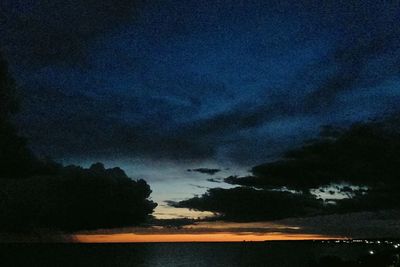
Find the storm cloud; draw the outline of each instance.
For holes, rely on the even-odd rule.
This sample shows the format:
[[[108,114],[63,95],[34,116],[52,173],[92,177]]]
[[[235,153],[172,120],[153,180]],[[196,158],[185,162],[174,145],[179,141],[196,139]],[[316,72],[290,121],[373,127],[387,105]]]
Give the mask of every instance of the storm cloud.
[[[133,1],[32,1],[26,4],[19,1],[5,1],[1,2],[2,18],[1,31],[5,37],[0,42],[22,89],[25,101],[18,119],[18,129],[31,140],[31,146],[35,153],[44,154],[59,159],[106,157],[112,153],[114,158],[142,157],[175,161],[184,159],[232,161],[241,165],[253,165],[269,158],[276,158],[287,149],[300,144],[306,139],[317,135],[319,126],[332,123],[347,126],[353,123],[397,111],[398,94],[399,32],[396,3],[350,2],[325,1],[323,5],[317,1],[271,1],[260,3],[252,1],[245,4],[240,1],[206,1],[200,4],[195,1],[187,1],[184,6],[176,1],[151,2]]]
[[[211,211],[229,220],[242,220],[257,221],[275,219],[368,211],[395,210],[400,208],[398,169],[399,167],[400,135],[397,115],[382,121],[354,125],[347,129],[326,128],[322,133],[320,138],[309,142],[300,148],[287,151],[283,158],[254,167],[251,176],[241,177],[230,176],[224,182],[240,186],[230,189],[214,188],[209,190],[203,195],[171,204],[178,207],[185,207],[202,211]],[[320,195],[328,190],[329,196]],[[332,198],[338,192],[341,196]],[[321,193],[315,193],[318,188]]]
[[[100,163],[93,164],[90,168],[86,169],[78,166],[63,166],[50,160],[40,159],[32,153],[26,145],[27,141],[18,135],[12,122],[12,116],[18,106],[17,92],[15,84],[8,70],[6,60],[0,59],[0,98],[4,104],[0,118],[0,218],[0,232],[31,232],[40,229],[50,229],[54,231],[72,231],[88,229],[107,228],[135,225],[145,222],[150,216],[157,204],[148,199],[151,193],[150,186],[143,180],[134,180],[128,177],[122,169],[118,168],[107,169]]]
[[[88,49],[95,38],[134,18],[138,14],[134,11],[140,7],[141,1],[122,0],[114,1],[105,0],[99,1],[86,0],[82,1],[54,1],[40,0],[27,2],[22,1],[4,0],[0,5],[1,23],[2,43],[3,49],[19,62],[24,68],[41,67],[55,64],[60,65],[82,64],[87,63]]]
[[[119,170],[109,170],[99,165],[92,166],[102,174],[94,174],[92,168],[68,167],[51,164],[40,159],[50,157],[63,162],[124,162],[131,172],[143,173],[137,161],[165,164],[171,169],[184,171],[177,176],[159,172],[161,193],[185,175],[193,180],[201,174],[185,172],[197,166],[211,166],[213,170],[199,168],[195,171],[211,175],[221,168],[219,174],[234,175],[235,169],[240,170],[240,176],[231,176],[217,186],[236,187],[225,189],[210,189],[203,195],[179,202],[168,202],[173,206],[213,212],[225,219],[250,221],[398,209],[398,171],[399,132],[395,122],[398,118],[400,94],[399,86],[400,32],[397,2],[355,1],[283,1],[129,1],[125,0],[23,1],[4,0],[0,4],[0,46],[17,81],[21,112],[15,115],[17,101],[6,96],[15,85],[11,79],[4,80],[0,100],[6,100],[6,120],[1,113],[0,165],[5,185],[11,192],[20,192],[34,179],[38,179],[27,198],[20,201],[13,195],[6,199],[7,207],[25,208],[33,197],[46,202],[41,196],[57,197],[47,193],[47,185],[78,187],[82,181],[78,177],[89,177],[85,192],[119,203],[118,195],[125,196],[125,188],[140,191],[142,208],[139,216],[134,218],[124,209],[115,221],[80,225],[71,218],[71,225],[63,225],[61,217],[52,224],[64,229],[92,228],[137,222],[150,214],[154,205],[148,198],[149,188],[142,181],[132,182]],[[38,212],[27,220],[36,226],[45,226],[47,222],[35,206],[31,208]],[[219,179],[187,182],[192,185],[185,196]],[[71,201],[70,216],[84,213],[69,196],[63,196]],[[97,182],[110,185],[110,192],[97,191]],[[241,175],[248,166],[255,166],[247,177]],[[95,204],[93,200],[80,196],[82,203]],[[44,205],[43,215],[55,208]],[[119,213],[113,207],[107,206],[110,213]],[[100,217],[95,205],[92,216]],[[318,135],[323,125],[333,125],[326,128]],[[229,173],[221,166],[231,166]]]
[[[0,193],[1,198],[0,211],[2,219],[0,226],[0,231],[30,231],[40,228],[67,231],[73,231],[89,229],[108,228],[136,225],[145,222],[157,204],[147,199],[151,192],[150,188],[144,180],[135,181],[127,177],[120,168],[107,169],[101,164],[94,164],[88,170],[77,166],[57,167],[53,175],[36,176],[23,179],[10,179],[4,178],[0,179],[1,188]]]

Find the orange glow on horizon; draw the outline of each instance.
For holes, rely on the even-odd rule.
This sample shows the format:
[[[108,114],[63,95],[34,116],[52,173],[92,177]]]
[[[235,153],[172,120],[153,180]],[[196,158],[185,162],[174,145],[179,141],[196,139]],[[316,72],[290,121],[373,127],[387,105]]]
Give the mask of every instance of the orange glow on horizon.
[[[117,234],[78,234],[74,236],[76,241],[82,243],[128,243],[159,242],[232,242],[255,241],[264,241],[287,240],[311,240],[334,239],[342,239],[342,237],[337,237],[309,234],[296,234],[270,233],[265,235],[247,234],[222,233],[200,234],[145,234],[123,233],[119,233]]]

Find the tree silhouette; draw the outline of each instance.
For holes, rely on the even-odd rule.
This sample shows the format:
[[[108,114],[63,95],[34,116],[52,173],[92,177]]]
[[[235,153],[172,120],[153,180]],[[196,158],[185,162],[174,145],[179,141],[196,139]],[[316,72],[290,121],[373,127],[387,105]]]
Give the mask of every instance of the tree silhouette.
[[[12,124],[12,115],[18,111],[19,107],[19,102],[15,80],[11,77],[6,60],[0,55],[0,136],[0,178],[4,177],[11,178],[19,178],[27,176],[32,170],[35,160],[32,154],[27,147],[25,139],[17,135],[16,129]]]

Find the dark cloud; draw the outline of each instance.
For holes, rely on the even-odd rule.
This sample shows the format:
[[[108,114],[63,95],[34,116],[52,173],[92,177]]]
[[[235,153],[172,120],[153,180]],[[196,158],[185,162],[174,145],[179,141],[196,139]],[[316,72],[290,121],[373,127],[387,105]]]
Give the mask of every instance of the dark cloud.
[[[196,169],[189,169],[186,171],[191,172],[197,172],[210,175],[214,175],[222,170],[218,169],[208,168],[198,168]]]
[[[222,214],[224,219],[231,220],[249,221],[256,220],[254,221],[278,219],[295,216],[302,216],[319,214],[323,204],[322,200],[318,200],[310,195],[300,193],[296,194],[285,192],[259,190],[243,187],[237,187],[232,189],[225,189],[217,188],[209,189],[205,195],[171,204],[176,207],[184,207],[204,211],[209,211]]]
[[[159,99],[140,99],[136,97],[121,97],[117,95],[109,95],[102,97],[89,96],[77,93],[67,94],[59,90],[41,90],[29,90],[24,96],[24,109],[18,117],[19,131],[25,136],[29,137],[31,146],[36,153],[43,156],[60,157],[102,157],[107,154],[113,154],[114,158],[130,156],[153,157],[156,153],[160,158],[179,159],[205,158],[214,153],[214,148],[201,142],[189,138],[179,133],[164,128],[162,121],[169,120],[168,113],[161,111],[175,109],[179,112],[186,112],[186,109]],[[157,106],[152,120],[143,119],[141,115],[136,118],[135,114],[140,114],[146,101],[153,101]],[[132,114],[131,118],[127,119],[121,118],[121,114]],[[44,127],[48,130],[43,131]]]
[[[231,189],[211,190],[205,196],[177,204],[221,213],[230,218],[266,219],[397,207],[398,134],[373,125],[357,125],[346,131],[337,130],[335,136],[328,134],[303,146],[299,146],[306,138],[315,137],[321,124],[333,124],[345,127],[355,122],[398,111],[399,35],[398,4],[366,1],[296,1],[249,2],[235,1],[205,1],[200,4],[195,1],[187,1],[183,4],[176,1],[153,2],[144,6],[140,2],[127,0],[23,1],[1,1],[0,44],[6,52],[23,87],[23,111],[17,119],[19,132],[28,137],[33,151],[40,156],[50,155],[58,159],[107,158],[115,160],[134,157],[154,160],[233,160],[238,166],[270,161],[254,168],[251,176],[226,178],[226,182],[242,187]],[[41,162],[30,151],[9,120],[1,118],[0,163],[3,177],[52,177],[63,173],[54,166]],[[338,190],[352,198],[322,202],[310,193],[311,189],[320,189],[322,193],[337,192],[329,184],[343,182],[356,186]],[[258,212],[259,199],[281,203],[287,210],[277,214],[269,204]],[[8,117],[16,108],[14,100],[6,97],[6,113],[0,112]],[[235,193],[250,207],[247,214],[241,203],[234,202]],[[220,198],[224,206],[212,206],[207,203]],[[13,80],[4,79],[4,88],[12,88]],[[296,202],[302,203],[298,210],[288,208]],[[279,157],[289,147],[289,152]]]
[[[284,88],[279,89],[279,94],[270,94],[275,88],[267,88],[259,94],[258,98],[235,106],[231,109],[210,118],[194,122],[196,132],[201,132],[207,134],[226,134],[232,131],[257,128],[278,118],[298,117],[333,112],[332,106],[339,95],[349,91],[355,91],[359,94],[363,94],[367,88],[375,87],[386,80],[396,78],[399,72],[398,63],[400,59],[397,52],[400,42],[398,27],[394,27],[397,21],[396,4],[383,6],[378,4],[365,5],[361,3],[349,5],[339,5],[331,3],[326,5],[327,10],[318,10],[322,7],[306,4],[302,5],[303,9],[312,13],[316,11],[337,13],[347,9],[347,13],[341,13],[339,17],[335,17],[335,23],[340,22],[337,30],[341,30],[342,36],[333,41],[333,46],[328,48],[325,54],[316,60],[304,65],[292,81]],[[382,20],[380,15],[384,9],[388,16]],[[351,12],[356,11],[356,20]],[[323,22],[331,19],[323,17]],[[314,11],[307,10],[312,6]]]
[[[123,23],[134,19],[136,15],[135,10],[141,6],[141,0],[119,0],[115,1],[105,0],[98,1],[90,0],[58,1],[38,0],[29,2],[23,1],[6,0],[1,2],[0,7],[1,12],[0,31],[4,37],[0,43],[7,52],[16,60],[25,67],[44,66],[51,64],[66,64],[86,63],[88,50],[93,39],[119,26]]]
[[[326,234],[334,236],[350,236],[354,238],[374,238],[391,237],[395,238],[399,236],[399,226],[397,222],[400,218],[399,210],[385,210],[387,211],[363,212],[355,212],[344,214],[338,214],[300,218],[295,218],[276,221],[276,223],[295,227],[299,227],[304,231],[316,234]]]
[[[318,62],[310,65],[306,65],[293,82],[288,90],[282,89],[279,95],[271,97],[260,95],[264,101],[255,100],[237,106],[233,109],[204,121],[196,122],[196,131],[203,131],[207,133],[225,133],[237,130],[242,130],[256,128],[277,119],[293,118],[305,116],[311,116],[328,112],[334,112],[332,106],[339,95],[353,90],[362,95],[367,89],[378,85],[386,80],[396,78],[399,72],[398,64],[400,58],[396,52],[400,41],[400,33],[392,31],[382,36],[364,36],[356,42],[348,40],[344,40],[338,44],[336,48]],[[293,98],[300,89],[307,93]],[[386,107],[389,112],[391,107]]]
[[[156,219],[151,222],[152,226],[161,226],[165,228],[180,228],[183,226],[189,225],[193,225],[196,221],[196,219],[186,218],[175,218],[173,219]]]
[[[0,96],[6,104],[0,117],[0,215],[0,232],[14,231],[18,232],[25,231],[30,232],[36,229],[45,228],[56,230],[69,231],[127,226],[142,223],[150,216],[157,204],[148,199],[151,193],[149,185],[143,180],[134,181],[127,176],[124,171],[119,168],[106,169],[101,163],[93,164],[88,170],[77,166],[69,166],[65,167],[52,161],[38,159],[27,147],[25,139],[18,136],[12,123],[11,115],[14,110],[15,85],[7,70],[5,62],[0,60]]]
[[[386,81],[397,77],[399,61],[399,33],[396,4],[363,2],[339,3],[329,0],[323,5],[314,1],[274,1],[266,3],[251,1],[245,4],[234,1],[205,1],[202,5],[190,0],[183,5],[176,1],[150,2],[121,0],[27,1],[5,1],[1,2],[2,22],[0,29],[3,37],[0,42],[20,79],[30,103],[24,103],[20,123],[23,133],[30,138],[33,150],[41,155],[43,151],[57,158],[87,158],[115,154],[122,157],[141,156],[174,160],[187,157],[191,159],[212,159],[219,157],[244,165],[253,164],[270,157],[275,157],[289,147],[300,144],[306,138],[316,133],[320,125],[328,123],[346,124],[378,115],[385,111],[397,110],[398,95],[393,88],[380,88]]]
[[[17,180],[4,178],[0,180],[1,186],[0,194],[1,198],[0,211],[2,219],[0,226],[1,231],[30,231],[36,228],[47,228],[66,231],[72,231],[88,229],[109,228],[134,225],[144,222],[154,209],[156,204],[148,199],[151,192],[150,188],[144,180],[135,181],[127,177],[120,168],[106,169],[99,163],[93,165],[88,169],[75,166],[59,167],[53,175],[37,176]]]
[[[399,34],[394,29],[381,35],[363,36],[356,42],[350,39],[341,41],[336,47],[319,61],[310,65],[306,65],[299,73],[299,77],[289,85],[287,89],[282,89],[279,95],[268,96],[269,88],[259,95],[259,99],[241,103],[228,110],[211,117],[195,121],[184,126],[185,137],[199,139],[222,140],[211,145],[215,147],[230,147],[227,157],[243,163],[247,163],[246,159],[259,160],[263,157],[279,154],[289,147],[298,144],[318,130],[315,126],[320,126],[328,122],[340,123],[345,125],[360,118],[351,118],[353,111],[349,108],[348,114],[339,114],[335,107],[342,106],[348,99],[346,94],[362,96],[371,93],[367,90],[374,90],[387,80],[395,79],[399,72],[398,64],[400,60],[398,53],[394,52],[400,43]],[[362,111],[370,115],[360,119],[374,118],[383,114],[399,111],[391,101],[382,99],[383,101],[377,110],[363,106]],[[284,140],[280,140],[278,136],[265,133],[260,137],[251,135],[262,128],[272,127],[278,119],[283,126],[287,120],[287,127],[283,131]],[[234,134],[235,132],[246,132],[249,136]],[[259,148],[268,145],[268,152]],[[303,127],[292,127],[297,124],[303,124]],[[371,100],[375,105],[381,101]],[[259,155],[258,159],[254,159],[255,155]],[[304,90],[304,94],[297,93]]]
[[[218,183],[219,183],[223,182],[221,180],[224,178],[210,178],[206,180],[209,182]]]
[[[336,130],[328,127],[323,133],[321,138],[312,141],[300,148],[288,151],[283,158],[257,166],[252,169],[253,175],[245,177],[237,177],[233,176],[226,178],[224,182],[241,186],[230,189],[223,189],[219,188],[209,189],[204,195],[172,204],[173,206],[190,208],[203,211],[211,211],[220,214],[226,219],[241,220],[260,220],[321,215],[325,214],[367,211],[375,211],[400,208],[400,200],[398,192],[400,188],[398,176],[400,143],[400,132],[396,117],[381,121],[354,125],[348,129]],[[320,189],[320,192],[327,192],[332,196],[338,191],[345,195],[339,199],[327,199],[323,201],[319,196],[311,193],[316,189]],[[348,186],[337,186],[341,184]]]
[[[335,101],[337,96],[351,90],[362,91],[378,85],[386,79],[390,79],[397,76],[399,72],[398,64],[400,60],[397,52],[400,42],[398,29],[387,29],[384,32],[370,36],[362,36],[357,40],[347,40],[341,44],[332,54],[321,62],[311,67],[311,70],[306,70],[310,75],[302,78],[315,80],[317,76],[323,77],[323,72],[330,69],[333,72],[320,82],[320,85],[306,96],[305,103],[305,110],[314,112],[317,110],[328,110]],[[381,58],[381,62],[376,62],[376,58]],[[376,71],[377,68],[381,68],[385,71]],[[355,36],[350,37],[355,39]]]
[[[394,127],[386,129],[379,123],[356,124],[349,129],[345,131],[338,137],[327,137],[315,140],[298,149],[289,150],[282,159],[257,166],[252,169],[253,176],[241,178],[230,177],[225,180],[231,184],[251,185],[262,188],[280,187],[284,186],[293,189],[300,190],[319,187],[342,182],[357,185],[376,186],[382,183],[396,184],[397,155],[400,147],[398,135]]]

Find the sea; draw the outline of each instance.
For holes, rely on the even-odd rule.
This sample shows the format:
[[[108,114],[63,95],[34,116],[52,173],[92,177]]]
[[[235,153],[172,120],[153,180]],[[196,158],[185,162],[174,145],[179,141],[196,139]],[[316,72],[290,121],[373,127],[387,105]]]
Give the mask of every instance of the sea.
[[[190,267],[203,266],[209,267],[214,266],[267,266],[271,267],[302,266],[310,266],[322,257],[327,256],[339,257],[344,260],[354,260],[367,253],[373,253],[388,246],[387,244],[367,243],[345,243],[306,241],[272,241],[268,242],[241,242],[231,243],[227,242],[211,243],[123,243],[101,244],[53,243],[22,243],[0,244],[0,266],[38,266],[42,267],[51,266],[85,266],[108,266],[123,267],[127,266],[164,267],[186,266]]]

